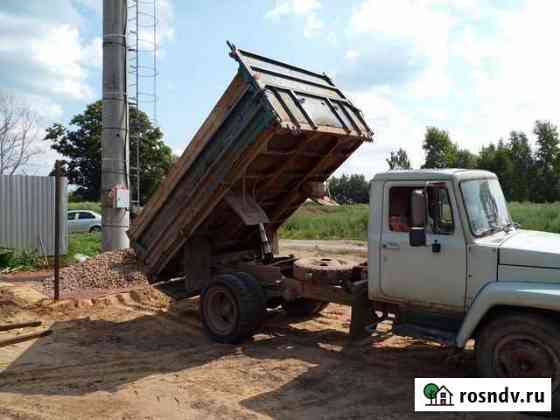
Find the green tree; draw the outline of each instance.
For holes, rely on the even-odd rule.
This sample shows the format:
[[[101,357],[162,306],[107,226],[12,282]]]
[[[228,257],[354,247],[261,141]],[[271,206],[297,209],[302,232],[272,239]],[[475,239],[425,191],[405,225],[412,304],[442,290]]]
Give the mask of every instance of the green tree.
[[[492,143],[487,146],[482,147],[477,160],[477,169],[488,170],[493,171],[493,165],[494,159],[496,152],[496,146]]]
[[[514,166],[508,149],[502,140],[500,140],[497,146],[491,143],[488,147],[483,147],[479,155],[477,165],[478,169],[488,170],[495,173],[499,179],[506,199],[511,200],[512,196]]]
[[[425,168],[447,168],[452,167],[457,160],[457,147],[450,139],[448,132],[434,127],[427,127],[423,145],[423,148],[426,154],[425,163],[422,167]]]
[[[392,151],[389,158],[385,160],[389,166],[389,170],[394,170],[401,169],[406,170],[411,169],[411,165],[406,151],[400,147],[397,151]]]
[[[369,203],[369,184],[363,175],[354,174],[352,175],[343,175],[340,177],[331,177],[328,182],[328,186],[331,197],[335,199],[338,203],[342,204],[365,203]]]
[[[537,138],[536,142],[537,146],[535,154],[535,178],[536,182],[533,189],[533,200],[539,202],[552,202],[560,199],[560,161],[559,136],[557,127],[549,121],[536,121],[534,131]]]
[[[474,169],[477,167],[477,161],[478,157],[466,149],[458,149],[455,155],[455,160],[452,165],[455,168]]]
[[[492,171],[497,175],[502,187],[502,189],[507,200],[512,200],[514,170],[514,166],[507,148],[502,143],[499,144],[495,154]]]
[[[45,140],[51,142],[51,148],[67,158],[67,169],[66,174],[70,183],[79,186],[74,195],[84,200],[96,201],[100,199],[101,185],[101,141],[102,119],[102,101],[97,101],[87,106],[84,112],[73,117],[68,128],[57,122],[47,129]],[[158,187],[172,165],[173,161],[172,150],[162,142],[163,135],[160,129],[152,126],[147,115],[131,106],[129,127],[130,131],[130,162],[136,162],[136,143],[140,140],[140,155],[141,167],[140,178],[141,202],[144,203]]]
[[[511,200],[521,202],[529,200],[531,185],[531,179],[533,179],[534,165],[532,152],[526,134],[520,131],[512,131],[509,136],[509,140],[507,145],[513,166],[513,172],[511,196]]]

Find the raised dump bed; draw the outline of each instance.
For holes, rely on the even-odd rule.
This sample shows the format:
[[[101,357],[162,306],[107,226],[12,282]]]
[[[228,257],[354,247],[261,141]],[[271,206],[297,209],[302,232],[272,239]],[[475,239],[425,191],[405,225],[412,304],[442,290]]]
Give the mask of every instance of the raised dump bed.
[[[197,291],[216,265],[227,260],[259,258],[263,254],[262,226],[272,244],[277,243],[277,231],[281,224],[318,189],[321,184],[365,141],[371,141],[373,134],[359,111],[327,76],[289,65],[239,49],[230,44],[232,57],[239,62],[238,72],[161,186],[144,208],[129,231],[132,246],[143,261],[153,282],[162,281],[185,274],[192,279],[189,287]]]

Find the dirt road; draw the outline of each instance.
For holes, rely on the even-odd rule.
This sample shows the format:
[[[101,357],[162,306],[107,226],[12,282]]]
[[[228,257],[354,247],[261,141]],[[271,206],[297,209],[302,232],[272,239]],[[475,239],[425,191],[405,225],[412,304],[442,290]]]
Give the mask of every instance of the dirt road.
[[[202,334],[195,299],[173,305],[153,290],[126,293],[92,301],[86,300],[44,308],[38,312],[54,332],[51,336],[0,349],[0,417],[19,419],[102,418],[128,419],[255,418],[364,418],[395,419],[412,418],[412,391],[414,376],[474,376],[473,356],[469,354],[458,363],[446,361],[447,351],[434,345],[391,335],[356,346],[349,345],[346,334],[349,310],[332,304],[317,319],[304,321],[290,319],[281,311],[271,313],[263,332],[253,341],[240,346],[219,345],[208,341]],[[474,415],[459,418],[478,418]]]
[[[280,241],[280,246],[282,250],[286,249],[290,250],[299,255],[302,252],[307,252],[315,250],[321,253],[325,253],[341,255],[351,255],[357,257],[367,258],[367,242],[350,240],[289,240],[285,239]]]
[[[239,346],[220,345],[210,342],[202,333],[196,299],[174,303],[150,287],[101,298],[73,300],[52,304],[37,300],[36,293],[6,291],[0,295],[0,323],[40,318],[54,333],[50,336],[0,349],[0,419],[181,419],[222,418],[254,419],[337,418],[400,419],[413,418],[413,377],[469,377],[475,375],[472,351],[459,360],[448,360],[448,350],[433,344],[382,333],[378,337],[357,345],[350,345],[347,336],[350,308],[330,304],[315,320],[301,320],[290,318],[281,310],[270,312],[263,332],[252,341]],[[425,419],[434,418],[489,419],[498,416],[474,415],[420,416]],[[510,414],[498,418],[509,419],[530,417]],[[1,333],[0,338],[28,331],[21,330],[11,333]]]

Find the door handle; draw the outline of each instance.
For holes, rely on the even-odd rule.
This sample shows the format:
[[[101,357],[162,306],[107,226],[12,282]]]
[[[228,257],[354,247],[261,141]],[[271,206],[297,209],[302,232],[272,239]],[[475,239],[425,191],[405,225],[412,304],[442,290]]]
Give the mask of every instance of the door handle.
[[[383,249],[398,250],[400,249],[400,245],[398,243],[392,242],[385,242],[381,245]]]

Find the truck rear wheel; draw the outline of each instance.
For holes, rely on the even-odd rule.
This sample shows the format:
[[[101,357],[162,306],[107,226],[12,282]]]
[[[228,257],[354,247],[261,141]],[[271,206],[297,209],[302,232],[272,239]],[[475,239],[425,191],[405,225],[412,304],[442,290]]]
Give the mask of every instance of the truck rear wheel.
[[[200,309],[203,326],[208,336],[215,341],[228,344],[236,344],[256,333],[265,318],[266,312],[264,292],[256,280],[251,276],[245,273],[237,273],[235,274],[225,274],[217,276],[214,281],[205,288],[201,295]]]
[[[480,375],[484,377],[509,377],[513,378],[552,377],[552,412],[556,415],[560,414],[560,331],[557,325],[546,317],[536,314],[511,313],[494,319],[485,325],[476,340],[476,355],[477,365]]]
[[[282,304],[283,309],[291,316],[303,317],[307,317],[311,316],[316,315],[324,309],[325,309],[328,303],[311,299],[304,298],[300,298],[292,301],[284,301]]]

